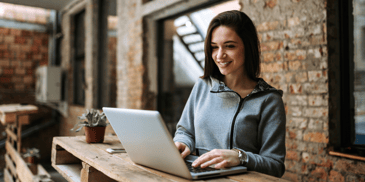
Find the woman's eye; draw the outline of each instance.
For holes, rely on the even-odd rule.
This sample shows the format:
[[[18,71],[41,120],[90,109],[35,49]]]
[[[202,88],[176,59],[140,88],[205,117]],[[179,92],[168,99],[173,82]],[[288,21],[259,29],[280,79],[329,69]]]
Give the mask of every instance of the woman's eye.
[[[230,48],[234,48],[236,46],[232,45],[226,45],[226,47]]]
[[[212,49],[217,49],[219,47],[215,46],[211,46]]]

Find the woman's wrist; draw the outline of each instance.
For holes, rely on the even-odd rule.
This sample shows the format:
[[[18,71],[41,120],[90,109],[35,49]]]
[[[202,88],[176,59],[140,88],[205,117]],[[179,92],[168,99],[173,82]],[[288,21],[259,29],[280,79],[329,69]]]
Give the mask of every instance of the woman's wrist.
[[[240,162],[239,161],[240,165],[245,165],[248,161],[247,154],[245,152],[238,149],[230,149],[238,153],[238,158]]]

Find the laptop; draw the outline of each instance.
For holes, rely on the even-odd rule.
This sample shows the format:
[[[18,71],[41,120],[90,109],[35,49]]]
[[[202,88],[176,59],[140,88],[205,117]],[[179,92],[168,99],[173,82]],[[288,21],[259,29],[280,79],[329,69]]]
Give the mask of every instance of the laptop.
[[[199,156],[188,155],[184,160],[176,147],[172,138],[166,127],[162,118],[158,111],[138,110],[117,108],[103,107],[103,112],[106,114],[107,118],[130,158],[135,163],[188,179],[201,179],[217,177],[246,172],[247,168],[243,166],[239,166],[222,169],[216,169],[209,167],[203,169],[191,167],[191,163]]]

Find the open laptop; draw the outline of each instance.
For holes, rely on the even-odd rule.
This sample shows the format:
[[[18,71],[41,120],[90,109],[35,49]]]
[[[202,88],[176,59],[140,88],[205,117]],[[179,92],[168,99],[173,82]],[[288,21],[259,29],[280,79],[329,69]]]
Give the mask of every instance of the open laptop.
[[[216,177],[238,173],[247,172],[247,167],[239,166],[223,169],[205,168],[204,169],[191,167],[191,164],[198,156],[189,155],[184,160],[175,145],[170,134],[167,129],[161,116],[158,111],[139,110],[115,108],[103,107],[103,111],[106,115],[111,125],[129,156],[132,161],[138,164],[142,165],[185,178],[190,179],[199,179]],[[200,170],[204,170],[204,172],[200,172]]]

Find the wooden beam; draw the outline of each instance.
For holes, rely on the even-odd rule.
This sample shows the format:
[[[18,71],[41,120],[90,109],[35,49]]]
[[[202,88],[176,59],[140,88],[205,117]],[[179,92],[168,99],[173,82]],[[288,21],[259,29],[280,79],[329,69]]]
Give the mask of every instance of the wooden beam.
[[[6,168],[4,170],[4,182],[14,182],[12,176]]]
[[[16,167],[16,172],[21,182],[22,181],[33,181],[33,175],[32,173],[25,162],[17,151],[13,148],[9,142],[6,142],[6,148],[7,152],[8,152],[15,163]]]
[[[29,115],[21,115],[19,116],[18,114],[18,120],[19,124],[23,125],[31,123],[29,121]]]
[[[10,137],[11,137],[12,140],[17,141],[17,137],[18,139],[17,135],[8,128],[6,128],[6,130],[5,130],[7,135]]]
[[[5,158],[6,166],[9,170],[11,172],[12,176],[17,176],[16,171],[16,169],[13,162],[7,153],[6,155],[5,153]]]
[[[97,182],[101,181],[106,182],[115,182],[117,181],[110,178],[103,173],[102,173],[91,166],[84,162],[82,162],[82,164],[83,168],[82,168],[80,176],[81,176],[81,182]]]
[[[61,164],[81,164],[81,160],[76,157],[67,151],[61,148],[60,150],[60,146],[53,143],[52,148],[52,153],[51,158],[52,164],[58,165]]]

